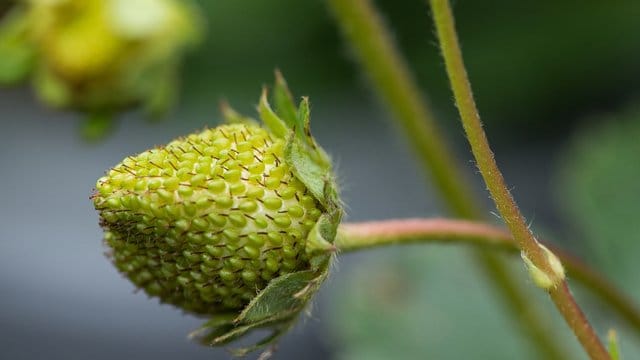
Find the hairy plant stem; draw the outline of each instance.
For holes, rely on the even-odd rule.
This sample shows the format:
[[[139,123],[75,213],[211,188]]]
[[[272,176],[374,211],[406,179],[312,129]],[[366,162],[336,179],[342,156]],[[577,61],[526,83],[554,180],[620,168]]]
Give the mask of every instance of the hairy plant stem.
[[[564,279],[551,264],[546,253],[531,233],[513,198],[507,188],[503,177],[498,168],[484,132],[471,90],[458,41],[452,13],[448,0],[429,0],[443,57],[463,126],[479,169],[499,212],[525,257],[529,259],[534,266],[545,274],[555,284],[546,290],[584,348],[592,359],[610,359],[608,353],[572,296]]]
[[[434,184],[452,214],[467,219],[477,219],[482,217],[478,204],[459,169],[430,109],[422,98],[406,63],[396,48],[386,27],[372,3],[368,0],[328,0],[329,5],[332,9],[345,37],[351,44],[357,58],[374,85],[379,96],[389,108],[419,157],[423,166],[430,174]],[[566,359],[561,347],[551,335],[527,300],[517,281],[507,270],[503,260],[489,250],[477,248],[474,253],[477,262],[481,266],[506,305],[515,316],[522,331],[528,334],[545,359]]]
[[[374,221],[359,223],[344,223],[340,226],[335,244],[340,252],[346,253],[386,246],[417,244],[415,243],[465,244],[502,250],[514,253],[518,253],[520,249],[509,232],[497,227],[478,222],[462,220],[442,219],[417,219],[409,219]],[[569,276],[579,282],[605,304],[607,304],[640,335],[640,311],[631,299],[617,289],[606,279],[578,259],[551,245],[545,245],[558,255],[568,271]]]

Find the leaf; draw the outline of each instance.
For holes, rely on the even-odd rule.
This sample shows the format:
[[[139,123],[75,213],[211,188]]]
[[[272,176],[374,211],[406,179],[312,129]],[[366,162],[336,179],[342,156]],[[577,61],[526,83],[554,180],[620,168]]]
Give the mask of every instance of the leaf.
[[[618,285],[630,290],[635,297],[640,300],[640,284],[636,275],[640,270],[637,257],[640,252],[640,222],[637,217],[640,211],[640,140],[640,107],[636,107],[614,116],[605,116],[593,119],[592,125],[576,134],[562,158],[556,194],[571,221],[577,230],[578,236],[590,251],[589,255]]]
[[[640,252],[640,185],[640,102],[615,114],[593,117],[588,125],[575,134],[564,151],[559,162],[555,192],[570,224],[574,226],[574,235],[588,252],[589,261],[607,276],[609,280],[633,297],[636,301],[640,301],[640,280],[637,275],[640,270],[638,259]],[[629,359],[640,359],[640,346],[635,335],[619,322],[601,307],[594,308],[590,315],[607,327],[615,326],[617,330],[617,345],[623,344],[624,356]]]
[[[334,279],[331,293],[327,297],[331,311],[328,320],[330,341],[338,347],[336,360],[430,359],[535,359],[535,351],[528,340],[522,336],[510,313],[493,293],[494,289],[485,281],[484,273],[478,270],[465,249],[448,246],[423,246],[415,245],[369,254],[354,264],[342,263],[341,276]],[[550,316],[542,320],[549,325],[549,330],[560,342],[573,348],[576,360],[582,352],[570,332],[558,331],[563,329],[562,318]],[[544,294],[530,287],[522,286],[531,302],[544,304]],[[510,269],[515,272],[522,271],[518,259],[511,258]]]

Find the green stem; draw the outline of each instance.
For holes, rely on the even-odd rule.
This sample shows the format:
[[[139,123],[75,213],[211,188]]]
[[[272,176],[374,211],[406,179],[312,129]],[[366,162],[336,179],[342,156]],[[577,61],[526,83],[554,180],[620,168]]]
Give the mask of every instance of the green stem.
[[[374,7],[369,0],[330,0],[328,1],[345,36],[352,46],[365,72],[371,79],[379,96],[389,108],[417,154],[424,168],[429,171],[434,185],[438,190],[452,214],[466,219],[481,218],[480,208],[461,172],[456,166],[456,162],[428,106],[421,96],[421,92],[414,81],[407,65],[396,48],[388,30]],[[536,349],[547,359],[566,359],[562,350],[530,305],[515,279],[506,269],[506,265],[501,258],[485,249],[476,249],[475,257],[506,305],[515,316],[522,331],[527,333],[534,341]]]
[[[522,252],[524,258],[528,259],[536,269],[548,277],[553,285],[546,290],[590,357],[594,359],[610,359],[609,355],[569,291],[563,277],[549,260],[549,256],[534,238],[516,204],[505,184],[504,178],[498,168],[484,132],[468,79],[455,29],[453,17],[448,0],[430,0],[434,20],[446,69],[465,131],[478,167],[498,210]]]
[[[542,248],[538,246],[516,204],[507,188],[503,177],[496,164],[493,153],[489,146],[476,106],[463,62],[455,31],[452,15],[447,0],[430,0],[435,24],[442,52],[457,106],[461,116],[463,126],[479,169],[500,214],[526,256],[538,267],[553,278],[555,274],[551,267]]]
[[[515,253],[519,253],[519,248],[509,231],[482,223],[462,220],[440,219],[403,219],[366,222],[362,223],[343,223],[340,227],[335,244],[340,252],[346,253],[386,246],[423,243],[460,244],[468,244],[476,246],[494,248]],[[623,319],[640,334],[640,312],[635,305],[627,296],[611,285],[609,281],[578,259],[551,245],[547,245],[562,261],[571,277],[587,288],[604,303],[609,305]]]

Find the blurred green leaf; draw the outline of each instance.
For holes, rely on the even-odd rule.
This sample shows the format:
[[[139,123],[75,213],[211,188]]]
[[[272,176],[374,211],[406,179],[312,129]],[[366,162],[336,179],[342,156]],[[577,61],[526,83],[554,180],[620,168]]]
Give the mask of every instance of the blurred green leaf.
[[[617,285],[627,289],[640,300],[640,285],[637,274],[640,270],[638,259],[640,252],[640,222],[637,217],[640,209],[640,107],[634,107],[618,115],[610,115],[593,118],[589,127],[579,132],[571,142],[568,149],[562,158],[557,194],[572,223],[576,228],[579,238],[590,251],[589,255]]]
[[[574,235],[588,252],[586,257],[617,286],[635,298],[636,302],[640,299],[640,282],[637,275],[640,270],[640,264],[637,257],[640,253],[640,222],[637,218],[640,207],[640,107],[635,105],[622,112],[590,118],[590,125],[577,133],[562,156],[556,186],[557,197],[571,224],[574,228]],[[598,311],[590,315],[601,318],[608,327],[615,326],[618,331],[617,344],[624,344],[622,351],[616,347],[616,352],[625,354],[619,356],[630,359],[640,358],[640,347],[636,336],[604,312]]]
[[[333,315],[330,319],[331,332],[340,349],[338,358],[346,360],[371,359],[535,359],[536,353],[522,337],[497,297],[492,295],[492,290],[467,253],[460,248],[434,245],[397,249],[387,249],[383,252],[367,254],[368,258],[358,263],[352,271],[342,272],[336,280],[337,285],[330,297]],[[546,304],[547,314],[555,314],[550,303],[543,301],[544,295],[530,286],[532,304]],[[570,333],[558,331],[561,342],[565,342],[570,349],[580,351]],[[510,268],[525,281],[529,281],[518,259],[514,258]],[[550,330],[564,329],[559,318],[548,320]]]

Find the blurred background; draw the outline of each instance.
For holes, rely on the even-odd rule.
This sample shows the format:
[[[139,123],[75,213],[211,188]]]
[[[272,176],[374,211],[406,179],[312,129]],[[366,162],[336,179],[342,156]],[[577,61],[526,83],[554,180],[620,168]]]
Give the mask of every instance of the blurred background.
[[[89,198],[96,180],[124,157],[221,121],[217,104],[224,98],[245,114],[254,114],[261,86],[272,82],[274,67],[283,71],[295,96],[307,95],[311,97],[314,134],[336,160],[350,221],[445,215],[437,197],[402,135],[373,94],[370,85],[358,69],[323,0],[199,1],[207,35],[182,63],[178,102],[161,121],[150,121],[136,109],[118,116],[114,131],[98,143],[88,143],[79,135],[83,114],[52,110],[38,101],[28,85],[0,88],[0,359],[225,359],[231,356],[222,349],[209,349],[190,342],[185,336],[202,321],[137,292],[105,259],[97,217]],[[640,302],[637,257],[640,253],[640,184],[640,2],[635,0],[514,2],[505,0],[475,1],[457,0],[454,7],[466,63],[489,138],[514,195],[537,233],[587,260]],[[535,359],[537,355],[509,317],[464,248],[452,246],[414,246],[373,251],[341,257],[308,317],[281,341],[276,359]],[[375,1],[380,7],[456,151],[460,164],[486,205],[487,215],[493,209],[472,161],[455,111],[425,1]],[[620,332],[623,358],[640,358],[640,339],[600,303],[574,283],[578,297],[602,335],[612,326]],[[566,343],[572,359],[586,358],[548,300],[531,286],[526,287],[552,333]],[[530,283],[516,257],[511,266],[525,285]],[[2,1],[1,10],[12,5]]]

